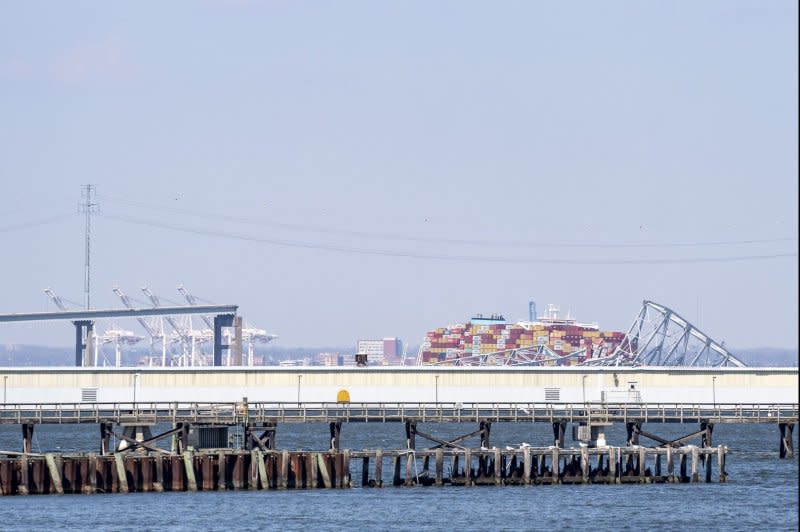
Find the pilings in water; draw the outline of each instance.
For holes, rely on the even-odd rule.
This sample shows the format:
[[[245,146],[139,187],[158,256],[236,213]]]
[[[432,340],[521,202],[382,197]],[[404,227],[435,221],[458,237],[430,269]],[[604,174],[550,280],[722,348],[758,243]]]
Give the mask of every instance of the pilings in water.
[[[241,450],[185,451],[181,454],[157,453],[69,454],[0,453],[0,495],[199,491],[347,488],[354,485],[350,474],[354,464],[360,464],[359,487],[384,487],[383,463],[388,459],[392,465],[392,484],[396,486],[436,486],[588,484],[712,482],[711,464],[716,463],[718,482],[726,482],[725,466],[727,447],[699,447],[695,446],[652,448],[638,447],[573,448],[565,449],[554,446],[543,448],[524,447],[517,449],[474,449],[334,450],[325,452]],[[706,467],[701,476],[701,461]]]

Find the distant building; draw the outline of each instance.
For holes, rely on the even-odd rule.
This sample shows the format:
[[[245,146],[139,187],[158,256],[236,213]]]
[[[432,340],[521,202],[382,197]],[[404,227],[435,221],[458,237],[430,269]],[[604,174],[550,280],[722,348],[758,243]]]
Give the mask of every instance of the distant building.
[[[344,363],[344,358],[342,354],[337,352],[322,352],[317,354],[316,361],[317,364],[323,366],[342,366]]]
[[[397,338],[392,337],[379,340],[358,340],[356,347],[356,354],[367,355],[367,360],[370,365],[383,365],[396,364],[400,363],[402,355],[402,342]]]

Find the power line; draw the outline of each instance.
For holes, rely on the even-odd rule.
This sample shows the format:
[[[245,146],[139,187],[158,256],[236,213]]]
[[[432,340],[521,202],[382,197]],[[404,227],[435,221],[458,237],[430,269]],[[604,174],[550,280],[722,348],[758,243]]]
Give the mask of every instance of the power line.
[[[236,240],[288,247],[330,251],[354,254],[460,262],[485,263],[532,264],[614,265],[633,264],[673,264],[715,262],[734,262],[797,257],[797,252],[756,255],[744,255],[728,257],[671,258],[649,259],[576,259],[554,258],[521,258],[420,253],[381,249],[361,248],[255,236],[225,231],[195,228],[127,216],[104,213],[103,217],[127,223],[200,235]]]
[[[61,214],[44,218],[21,223],[4,226],[0,226],[0,232],[10,232],[27,229],[34,227],[51,224],[74,216],[74,213],[69,213],[67,214]]]
[[[762,244],[798,241],[798,237],[785,237],[757,239],[700,241],[651,243],[623,242],[586,242],[568,243],[532,241],[456,239],[439,237],[431,237],[338,229],[254,219],[249,217],[235,216],[153,204],[101,195],[104,200],[131,206],[170,213],[258,226],[279,228],[294,231],[300,231],[362,238],[460,245],[503,247],[576,248],[659,248],[682,247],[701,247]]]

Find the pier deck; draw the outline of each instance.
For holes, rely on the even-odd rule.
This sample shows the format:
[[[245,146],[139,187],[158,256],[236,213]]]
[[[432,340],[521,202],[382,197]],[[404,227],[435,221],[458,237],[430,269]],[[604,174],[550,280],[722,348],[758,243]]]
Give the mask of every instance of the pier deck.
[[[248,423],[263,423],[400,422],[479,422],[550,423],[561,421],[580,423],[626,423],[631,421],[658,423],[771,424],[797,423],[800,411],[797,404],[764,404],[615,403],[400,403],[250,403],[239,402],[179,403],[172,402],[104,403],[49,403],[0,405],[0,424],[62,424],[111,422],[121,424],[187,423],[200,424],[233,425]]]

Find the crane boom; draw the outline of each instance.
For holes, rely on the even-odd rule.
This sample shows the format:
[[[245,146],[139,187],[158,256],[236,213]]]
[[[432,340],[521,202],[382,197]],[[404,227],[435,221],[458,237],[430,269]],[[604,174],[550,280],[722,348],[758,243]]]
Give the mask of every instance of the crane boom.
[[[183,296],[188,303],[193,306],[197,306],[197,301],[195,297],[182,285],[178,285],[177,289]],[[213,330],[214,326],[209,317],[202,314],[201,318],[209,329]]]
[[[158,338],[163,335],[158,331],[149,323],[144,319],[144,318],[140,317],[136,319],[145,330],[153,339]],[[123,293],[119,287],[114,287],[112,290],[121,300],[124,306],[130,309],[135,308],[127,295]]]
[[[63,311],[67,310],[65,305],[60,297],[54,293],[54,291],[50,288],[44,289],[44,293],[50,297],[59,310]]]

